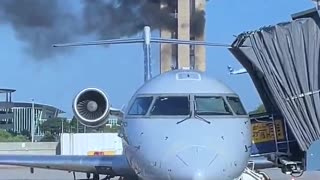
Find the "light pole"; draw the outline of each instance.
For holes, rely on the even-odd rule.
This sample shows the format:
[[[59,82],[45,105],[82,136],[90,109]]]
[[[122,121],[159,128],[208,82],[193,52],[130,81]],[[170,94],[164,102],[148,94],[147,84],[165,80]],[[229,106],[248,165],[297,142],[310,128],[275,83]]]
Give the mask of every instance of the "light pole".
[[[61,133],[62,135],[64,132],[64,125],[62,117],[61,119],[62,126]]]
[[[79,129],[78,120],[76,121],[77,123],[77,127],[75,128],[77,128],[76,132],[79,133]]]
[[[35,117],[34,106],[34,100],[32,97],[32,109],[31,116],[32,114],[31,121],[31,134],[32,138],[31,142],[34,142],[34,121]]]

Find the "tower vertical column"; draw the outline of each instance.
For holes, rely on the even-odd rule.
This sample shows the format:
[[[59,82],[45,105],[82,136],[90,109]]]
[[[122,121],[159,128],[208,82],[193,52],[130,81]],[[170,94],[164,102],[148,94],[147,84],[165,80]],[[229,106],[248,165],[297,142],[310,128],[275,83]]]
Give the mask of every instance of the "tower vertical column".
[[[173,64],[172,63],[173,59],[172,54],[173,56],[172,47],[174,45],[163,43],[161,43],[160,46],[160,73],[163,73],[167,71],[170,71]],[[164,29],[160,29],[160,37],[169,39],[172,38],[172,33],[170,30]],[[168,4],[167,4],[166,0],[162,0],[160,5],[160,9],[163,9],[168,8]]]
[[[171,69],[172,63],[172,45],[170,44],[162,44],[161,42],[160,47],[160,73],[161,73],[172,70]],[[163,38],[171,38],[171,33],[170,31],[161,29],[160,32],[160,36]]]
[[[178,39],[183,40],[190,40],[190,1],[188,0],[178,0]],[[190,47],[189,45],[185,45],[179,44],[178,47],[178,68],[180,69],[184,67],[190,67]]]
[[[196,17],[196,20],[198,22],[198,16],[203,16],[199,13],[205,13],[206,1],[208,0],[170,0],[177,2],[177,7],[168,7],[167,0],[162,0],[160,9],[169,8],[170,10],[177,20],[177,24],[175,28],[169,30],[165,29],[160,29],[160,36],[163,38],[171,38],[183,40],[188,40],[205,41],[205,36],[204,27],[200,27],[205,24],[199,23],[192,24],[191,18]],[[162,73],[170,70],[173,66],[180,69],[184,67],[193,67],[198,70],[202,71],[206,70],[206,46],[196,46],[184,45],[160,44],[160,72]],[[192,28],[197,28],[197,34],[193,34],[191,25],[196,26]],[[197,16],[193,14],[197,12]],[[199,32],[199,28],[201,28],[201,32]]]
[[[195,46],[195,69],[196,69],[200,71],[205,71],[206,69],[206,47],[204,46]],[[195,0],[195,11],[201,12],[202,10],[204,13],[206,5],[206,0]],[[205,39],[205,34],[204,29],[201,35],[195,36],[195,40],[200,41],[204,41]]]

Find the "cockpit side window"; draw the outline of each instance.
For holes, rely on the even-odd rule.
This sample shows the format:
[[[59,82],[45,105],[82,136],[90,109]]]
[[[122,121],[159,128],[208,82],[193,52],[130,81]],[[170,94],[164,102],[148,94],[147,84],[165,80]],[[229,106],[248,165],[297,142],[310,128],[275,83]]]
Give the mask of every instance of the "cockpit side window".
[[[189,115],[190,113],[189,97],[173,97],[167,96],[169,97],[158,97],[155,101],[154,105],[151,110],[150,115]]]
[[[128,114],[131,115],[146,115],[146,113],[147,113],[151,103],[153,99],[153,97],[137,97],[131,107]]]
[[[232,112],[229,107],[225,101],[223,97],[217,96],[208,96],[204,97],[203,96],[199,97],[195,97],[195,113],[198,115],[232,115]]]
[[[227,97],[227,99],[230,105],[234,112],[238,115],[247,115],[247,114],[239,98],[237,97]]]

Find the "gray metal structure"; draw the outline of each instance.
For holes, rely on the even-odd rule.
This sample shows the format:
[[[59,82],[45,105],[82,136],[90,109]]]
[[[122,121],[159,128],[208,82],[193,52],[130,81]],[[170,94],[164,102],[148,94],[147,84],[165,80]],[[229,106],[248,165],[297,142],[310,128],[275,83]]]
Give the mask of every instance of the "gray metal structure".
[[[239,35],[230,50],[233,54],[247,70],[251,77],[261,97],[268,112],[282,114],[293,132],[302,150],[306,151],[312,143],[320,138],[320,100],[319,67],[320,63],[319,59],[320,37],[319,38],[320,31],[319,26],[320,22],[313,18],[304,17],[306,18],[297,18],[291,22],[278,24],[274,26],[265,27],[253,32],[247,32]],[[242,45],[248,46],[243,49]]]
[[[78,121],[86,126],[93,127],[104,125],[107,121],[109,116],[118,116],[121,120],[121,130],[119,134],[123,141],[124,153],[120,156],[0,156],[0,164],[24,166],[35,168],[44,168],[87,173],[89,175],[94,173],[93,180],[99,179],[99,174],[107,174],[107,179],[116,176],[131,180],[138,179],[154,180],[159,179],[177,180],[175,179],[209,180],[213,179],[226,180],[238,178],[247,166],[251,150],[251,127],[249,117],[245,111],[238,95],[224,84],[198,71],[187,69],[170,71],[150,79],[146,78],[146,82],[135,92],[128,104],[127,108],[124,112],[111,106],[107,95],[102,90],[95,88],[88,88],[81,91],[77,94],[73,102],[73,110]],[[84,43],[65,44],[56,46],[73,46],[141,42],[141,39],[109,40]],[[149,37],[150,42],[201,45],[226,46],[217,44],[193,41],[183,41],[175,39],[162,39]],[[145,34],[149,33],[151,28],[145,27]],[[146,56],[149,61],[151,56]],[[146,42],[146,36],[142,42]]]

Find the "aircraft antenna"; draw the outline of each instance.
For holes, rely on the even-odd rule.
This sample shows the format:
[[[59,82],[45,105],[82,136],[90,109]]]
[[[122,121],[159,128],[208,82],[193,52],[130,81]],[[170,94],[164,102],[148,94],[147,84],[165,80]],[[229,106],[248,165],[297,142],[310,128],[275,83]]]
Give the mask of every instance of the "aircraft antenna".
[[[152,78],[151,60],[151,31],[149,26],[145,26],[144,28],[144,32],[143,36],[144,40],[143,48],[144,50],[144,80],[145,82]]]

